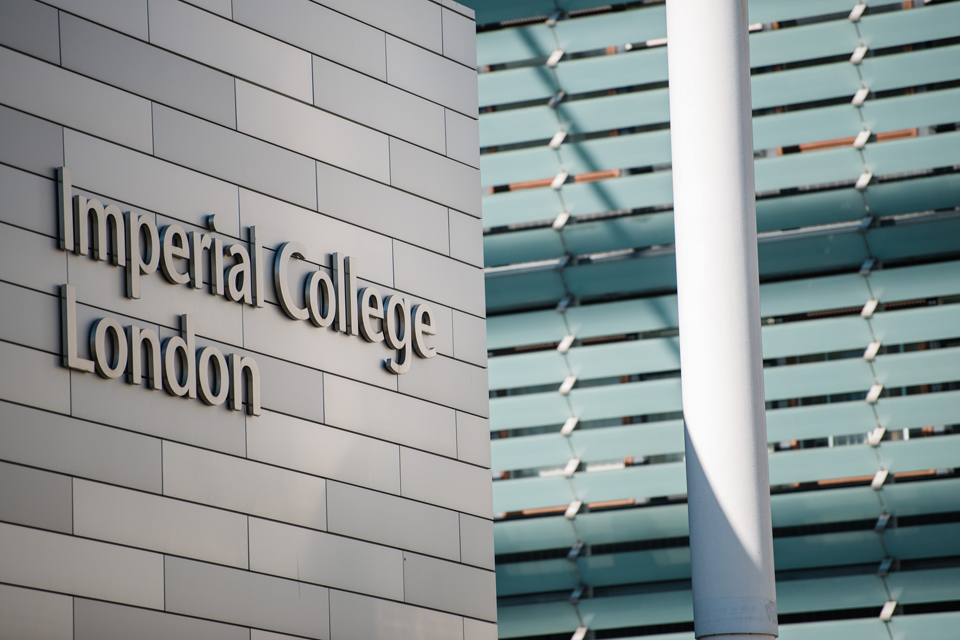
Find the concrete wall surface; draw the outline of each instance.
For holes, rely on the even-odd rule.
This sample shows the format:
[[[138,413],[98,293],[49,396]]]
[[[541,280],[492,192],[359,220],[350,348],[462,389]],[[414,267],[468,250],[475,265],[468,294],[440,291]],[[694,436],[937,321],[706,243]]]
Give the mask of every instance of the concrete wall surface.
[[[474,29],[473,12],[453,2],[422,0],[1,0],[0,5],[0,638],[207,638],[428,639],[493,640],[496,620]],[[132,349],[132,326],[163,341],[164,350]],[[394,304],[389,322],[379,319],[389,296]]]

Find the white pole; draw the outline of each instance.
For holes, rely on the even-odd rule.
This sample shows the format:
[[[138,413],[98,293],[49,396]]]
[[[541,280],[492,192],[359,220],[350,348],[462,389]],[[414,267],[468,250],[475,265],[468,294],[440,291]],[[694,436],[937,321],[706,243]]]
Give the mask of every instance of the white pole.
[[[686,463],[695,630],[695,636],[761,639],[778,635],[763,387],[747,15],[746,0],[667,0],[669,82],[683,403],[686,437]]]

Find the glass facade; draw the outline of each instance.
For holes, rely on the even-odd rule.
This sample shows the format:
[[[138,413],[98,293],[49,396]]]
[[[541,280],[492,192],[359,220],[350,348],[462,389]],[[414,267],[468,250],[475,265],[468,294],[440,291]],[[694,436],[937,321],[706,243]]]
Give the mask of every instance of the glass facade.
[[[960,2],[902,2],[859,5],[853,0],[751,0],[749,7],[765,387],[781,638],[954,638],[960,617],[960,273]],[[665,14],[662,1],[594,6],[596,0],[477,1],[480,129],[499,634],[500,638],[692,638],[673,228]]]

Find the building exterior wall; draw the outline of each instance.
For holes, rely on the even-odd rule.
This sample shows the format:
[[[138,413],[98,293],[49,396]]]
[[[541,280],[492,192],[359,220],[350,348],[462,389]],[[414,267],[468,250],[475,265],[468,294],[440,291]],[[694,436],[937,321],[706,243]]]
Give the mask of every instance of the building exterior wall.
[[[749,1],[764,379],[780,633],[790,639],[954,638],[960,614],[960,309],[960,2]],[[550,640],[643,637],[688,640],[693,636],[676,289],[665,9],[662,0],[602,4],[594,0],[532,0],[523,3],[477,0],[481,164],[490,374],[499,637]],[[711,96],[704,91],[701,108],[711,109]]]
[[[491,640],[496,627],[473,11],[447,0],[332,1],[5,0],[0,10],[0,638],[59,638],[445,638]],[[132,327],[158,335],[172,356],[156,388],[128,381],[134,366],[119,358]],[[310,322],[304,290],[308,277],[334,282],[338,321],[326,328]],[[348,299],[369,288],[406,303],[404,318],[384,323]],[[108,219],[104,260],[91,243],[98,236],[78,202],[124,215]],[[112,224],[148,227],[119,238],[141,251],[119,251]],[[392,327],[396,344],[367,340],[357,329],[375,338]],[[163,272],[148,253],[153,225]],[[206,352],[193,384],[184,369]],[[80,246],[80,228],[89,227],[90,243]],[[240,367],[255,362],[260,382]],[[207,261],[210,253],[222,254],[222,267]],[[218,388],[216,354],[224,356]],[[220,398],[228,382],[235,399]],[[218,269],[228,270],[220,290]]]

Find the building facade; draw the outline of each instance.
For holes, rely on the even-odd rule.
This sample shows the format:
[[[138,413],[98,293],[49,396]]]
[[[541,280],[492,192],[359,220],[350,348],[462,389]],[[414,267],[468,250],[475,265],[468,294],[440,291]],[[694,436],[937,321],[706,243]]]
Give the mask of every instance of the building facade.
[[[954,638],[960,618],[960,304],[960,2],[749,1],[764,366],[780,637],[792,639]],[[598,4],[589,0],[477,2],[481,167],[487,305],[499,638],[557,639],[657,637],[677,640],[693,638],[677,329],[665,14],[662,1]]]
[[[0,638],[200,638],[435,639],[492,640],[496,625],[473,11],[448,0],[348,1],[6,0],[0,6]]]

